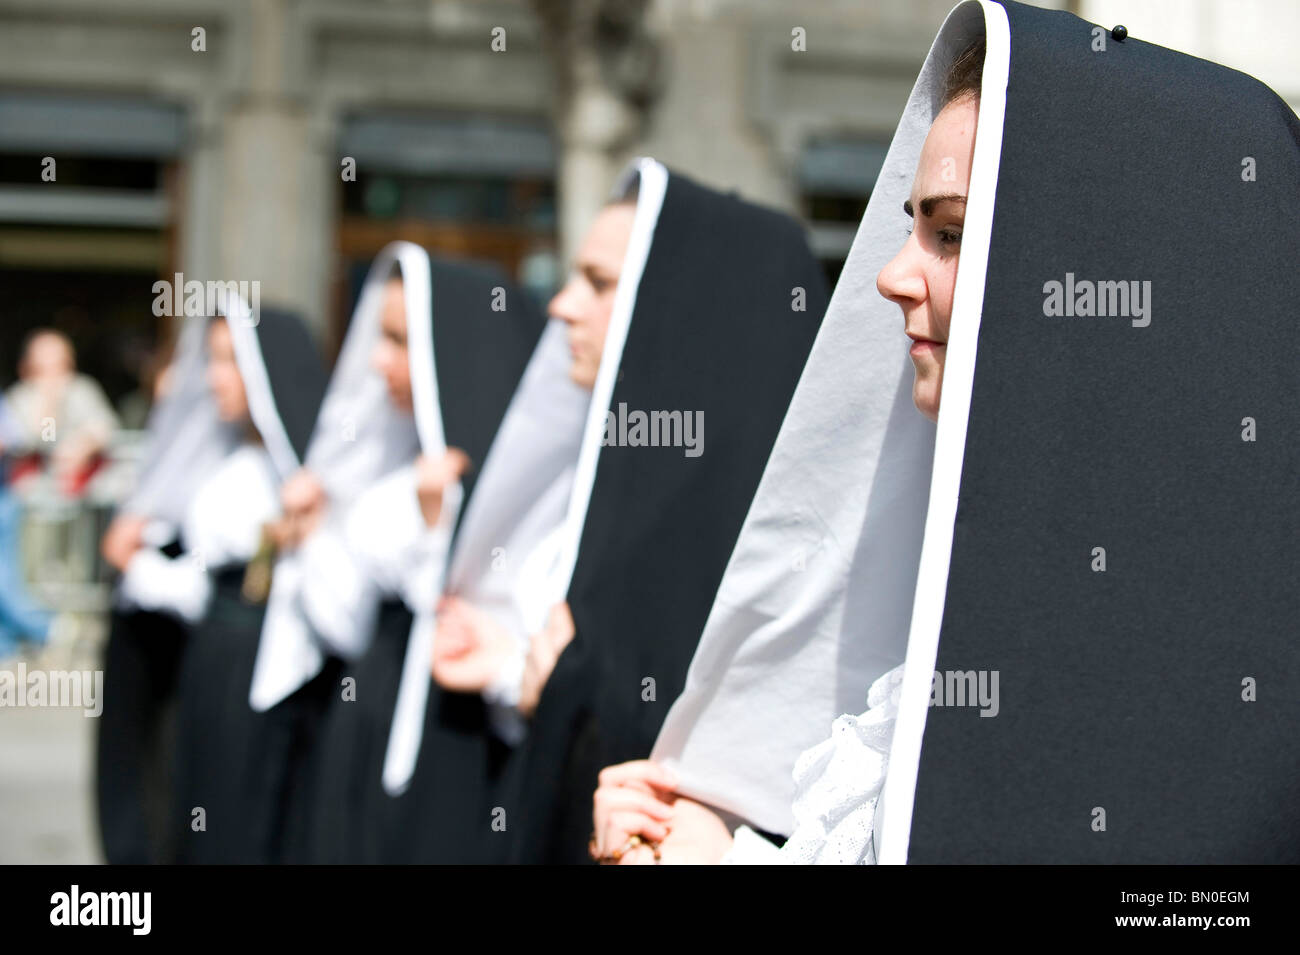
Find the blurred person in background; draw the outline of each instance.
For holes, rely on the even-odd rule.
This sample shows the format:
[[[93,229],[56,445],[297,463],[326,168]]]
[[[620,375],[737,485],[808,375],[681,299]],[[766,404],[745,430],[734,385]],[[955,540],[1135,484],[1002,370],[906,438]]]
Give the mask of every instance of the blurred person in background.
[[[206,330],[206,381],[219,421],[239,430],[238,442],[195,491],[180,533],[184,553],[173,557],[148,548],[136,552],[125,569],[122,590],[140,607],[173,611],[190,625],[177,682],[176,778],[171,822],[177,862],[264,862],[273,860],[280,787],[273,772],[289,728],[280,714],[255,713],[249,706],[248,689],[269,590],[275,540],[270,528],[280,517],[280,484],[297,471],[324,391],[326,372],[304,322],[296,314],[263,308],[255,326],[244,313],[211,320]]]
[[[5,394],[21,433],[15,449],[25,458],[15,465],[12,481],[19,484],[46,465],[45,457],[62,492],[77,497],[102,464],[105,451],[119,422],[104,392],[95,380],[77,372],[75,350],[68,336],[53,329],[39,327],[27,336],[18,369],[19,379]]]
[[[328,686],[319,720],[299,726],[296,752],[307,756],[287,769],[289,794],[285,810],[284,861],[386,862],[382,836],[395,803],[380,789],[380,770],[408,640],[429,623],[462,499],[473,491],[468,463],[485,455],[543,321],[527,295],[495,270],[438,260],[410,242],[387,246],[374,261],[358,302],[304,468],[283,490],[285,558],[280,561],[252,696],[255,707],[275,706],[308,673]],[[466,720],[476,717],[475,706],[461,707]]]
[[[97,724],[96,805],[104,857],[111,864],[146,864],[167,861],[173,852],[169,821],[172,786],[177,675],[189,628],[180,614],[140,606],[124,591],[119,578],[110,607],[103,665],[105,674],[104,710]],[[220,464],[238,438],[238,431],[219,419],[205,380],[206,317],[187,318],[171,356],[154,377],[151,408],[146,421],[145,448],[136,485],[120,505],[100,544],[104,561],[120,576],[139,549],[151,546],[173,557],[181,552],[180,529],[197,485]]]
[[[97,785],[99,818],[106,859],[111,863],[166,862],[196,848],[181,843],[194,802],[187,792],[203,788],[202,770],[229,776],[213,748],[234,737],[238,747],[246,746],[247,682],[247,670],[239,675],[240,617],[260,614],[258,571],[247,568],[264,544],[263,525],[278,514],[278,478],[297,467],[297,449],[314,417],[325,375],[308,332],[296,316],[264,308],[255,327],[244,313],[229,320],[198,317],[186,320],[172,364],[159,376],[139,485],[121,506],[101,545],[106,560],[122,574],[116,589],[105,656],[104,712],[99,722]],[[224,790],[205,795],[202,803],[221,824],[213,842],[250,829],[237,798]],[[177,822],[178,791],[190,805],[183,822]],[[242,598],[244,577],[251,578],[249,601]],[[256,622],[249,629],[255,646]]]
[[[11,448],[23,446],[23,433],[4,398],[0,396],[0,661],[16,653],[20,639],[43,643],[48,638],[52,615],[30,596],[23,578],[20,545],[21,505],[9,486],[8,475]]]
[[[598,215],[578,254],[576,270],[549,308],[568,332],[570,379],[590,392],[574,465],[556,472],[555,486],[563,488],[558,525],[530,550],[505,549],[515,588],[502,599],[503,574],[495,569],[489,549],[466,581],[455,578],[441,607],[431,672],[444,689],[480,693],[500,708],[515,708],[514,752],[504,780],[472,820],[431,817],[419,836],[426,839],[476,825],[498,844],[494,852],[516,863],[587,863],[591,791],[610,754],[648,754],[668,708],[681,690],[696,640],[826,306],[824,280],[801,229],[791,218],[705,187],[644,158],[626,170],[614,201]],[[481,480],[485,488],[495,464],[518,468],[521,450],[495,448]],[[421,757],[420,769],[437,774],[437,760]],[[518,485],[541,481],[536,466]]]

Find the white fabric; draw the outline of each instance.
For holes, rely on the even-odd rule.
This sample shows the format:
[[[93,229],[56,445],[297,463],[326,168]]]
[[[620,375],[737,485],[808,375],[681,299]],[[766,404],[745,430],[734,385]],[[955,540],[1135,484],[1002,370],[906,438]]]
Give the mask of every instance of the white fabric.
[[[719,862],[723,865],[776,865],[785,864],[786,860],[777,846],[747,826],[742,825],[733,832],[733,845]]]
[[[426,525],[417,496],[415,466],[405,466],[367,489],[345,515],[336,514],[304,543],[301,556],[304,579],[300,595],[303,610],[317,637],[337,656],[354,661],[366,651],[373,636],[378,601],[385,595],[399,596],[414,613],[434,605],[463,491],[458,481],[446,489],[438,522],[432,529]]]
[[[376,258],[367,277],[321,407],[306,454],[305,467],[318,477],[334,509],[348,506],[371,483],[414,460],[420,452],[439,457],[445,450],[432,350],[430,267],[427,251],[406,241],[387,245]],[[259,712],[271,708],[315,676],[324,664],[324,651],[304,613],[299,591],[307,578],[299,551],[277,558],[250,690],[250,705]],[[369,366],[381,332],[380,320],[385,284],[395,264],[400,269],[404,288],[414,416],[405,414],[391,403],[385,382]]]
[[[733,554],[680,695],[667,716],[652,756],[676,770],[685,794],[746,819],[763,830],[788,834],[794,828],[792,771],[799,755],[824,738],[825,727],[840,714],[861,711],[865,689],[904,659],[924,530],[935,430],[912,403],[913,371],[899,307],[878,295],[875,277],[901,246],[908,223],[901,208],[909,196],[919,154],[939,104],[944,73],[954,57],[980,29],[982,5],[975,0],[956,7],[936,39],[909,100]],[[968,213],[963,243],[981,241]],[[955,334],[947,349],[949,364],[964,342]],[[959,329],[968,303],[954,312],[953,328]]]
[[[123,513],[151,517],[149,542],[162,547],[186,519],[187,510],[199,485],[238,447],[242,439],[239,424],[220,421],[207,379],[208,352],[205,344],[210,317],[198,316],[185,318],[168,371],[169,388],[152,409],[147,424],[148,437],[138,485],[120,508]],[[249,399],[250,415],[282,479],[286,468],[295,466],[296,459],[276,409],[258,339],[251,321],[251,310],[238,294],[231,294],[227,303],[236,361]],[[115,599],[119,605],[130,606],[134,601],[121,585]]]
[[[231,333],[234,354],[247,397],[250,415],[281,482],[292,475],[299,467],[298,459],[277,410],[252,312],[236,293],[228,298],[226,320]]]
[[[868,694],[868,710],[859,716],[841,715],[832,724],[830,738],[802,754],[795,764],[794,832],[780,849],[743,826],[735,832],[735,844],[722,861],[726,864],[875,864],[873,830],[876,805],[884,783],[904,671],[901,665],[876,680]]]
[[[668,180],[667,169],[645,157],[629,164],[615,190],[616,198],[637,184],[637,206],[594,387],[589,395],[568,380],[569,357],[563,324],[552,320],[540,340],[494,440],[460,530],[447,577],[448,590],[492,614],[526,648],[529,635],[540,630],[552,605],[564,599],[574,568],[604,434],[605,418]],[[428,626],[409,643],[383,770],[384,789],[395,796],[407,789],[418,757],[429,688],[434,626]],[[499,686],[491,706],[493,726],[507,742],[521,739],[523,723],[501,706]]]
[[[220,421],[207,383],[205,338],[208,319],[204,317],[184,318],[168,373],[169,387],[150,412],[147,427],[147,439],[138,485],[119,508],[124,513],[157,518],[177,528],[183,523],[189,503],[197,487],[240,442],[239,427]]]
[[[190,622],[198,622],[205,613],[212,592],[208,570],[249,561],[260,547],[263,526],[279,514],[278,491],[271,462],[262,448],[247,445],[233,452],[195,493],[182,528],[182,542],[186,552],[173,559],[152,548],[142,548],[129,560],[120,584],[119,602],[142,609],[171,612]]]
[[[494,734],[511,746],[518,745],[527,735],[527,721],[518,708],[522,695],[522,682],[526,666],[527,645],[520,647],[509,656],[482,695],[489,708],[489,723]]]
[[[444,446],[436,382],[422,380],[433,374],[431,318],[430,266],[427,251],[408,242],[393,242],[380,251],[368,273],[328,387],[306,454],[305,466],[322,482],[332,501],[351,501],[376,479],[412,461],[421,452],[440,455]],[[381,332],[380,320],[386,282],[395,264],[400,270],[403,281],[414,415],[399,410],[391,401],[384,380],[370,366]],[[423,346],[430,353],[428,362],[417,354]]]

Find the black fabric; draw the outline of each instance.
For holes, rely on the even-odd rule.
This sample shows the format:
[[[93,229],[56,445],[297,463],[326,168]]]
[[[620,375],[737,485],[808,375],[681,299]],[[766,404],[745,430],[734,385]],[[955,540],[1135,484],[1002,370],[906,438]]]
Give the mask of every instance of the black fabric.
[[[309,833],[303,861],[319,864],[344,863],[375,863],[385,861],[382,841],[383,821],[394,803],[382,790],[381,779],[384,755],[413,614],[398,600],[386,600],[379,607],[372,646],[357,662],[342,666],[339,684],[335,687],[323,715],[318,746],[311,755],[314,764],[308,768],[315,785],[309,811]],[[343,698],[343,679],[352,679],[352,699]]]
[[[245,569],[241,564],[216,571],[209,613],[194,628],[182,664],[177,734],[176,780],[171,833],[176,862],[188,864],[260,864],[301,860],[303,854],[305,815],[313,800],[303,763],[312,756],[328,699],[340,682],[341,664],[331,659],[316,677],[265,713],[255,712],[247,702],[266,604],[247,601],[241,592]],[[195,830],[195,808],[204,809],[204,829]]]
[[[389,603],[381,614],[368,650],[348,671],[357,678],[358,700],[345,703],[337,693],[329,704],[314,763],[317,789],[310,843],[311,860],[339,862],[481,862],[494,846],[481,840],[477,819],[501,761],[500,745],[487,730],[484,705],[478,697],[431,694],[417,770],[404,797],[395,800],[382,791],[381,776],[412,618],[409,610]],[[435,363],[445,440],[469,455],[473,469],[461,480],[465,495],[460,513],[464,515],[475,478],[546,321],[537,303],[495,268],[450,262],[431,256],[431,299]]]
[[[315,762],[324,748],[319,744],[326,732],[326,722],[333,700],[340,696],[344,674],[344,662],[333,656],[327,657],[319,673],[287,698],[267,713],[286,743],[274,752],[282,755],[278,761],[267,765],[266,772],[276,775],[279,785],[274,807],[270,811],[274,819],[271,855],[275,862],[298,864],[318,861],[315,856],[315,809],[320,803],[320,795],[316,788],[321,777],[315,770]]]
[[[921,756],[909,862],[1206,863],[1300,861],[1300,827],[1292,810],[1300,798],[1300,660],[1297,652],[1300,407],[1295,343],[1300,229],[1293,211],[1300,188],[1300,122],[1274,93],[1245,75],[1133,39],[1092,52],[1092,23],[1008,2],[1011,60],[996,210],[938,661],[939,671],[1000,670],[998,716],[983,719],[976,707],[930,706]],[[1070,273],[1088,280],[1150,280],[1151,325],[1135,328],[1127,318],[1045,317],[1044,284]],[[1257,419],[1257,441],[1242,441],[1244,417]],[[1254,157],[1258,180],[1242,181],[1243,158]],[[1243,701],[1245,679],[1258,680],[1258,702]],[[1092,571],[1094,547],[1105,547],[1106,571]]]
[[[431,681],[419,759],[407,791],[392,801],[392,811],[384,816],[384,862],[404,864],[489,864],[505,861],[507,847],[508,817],[502,817],[500,788],[509,749],[490,732],[486,706],[480,696],[446,692]]]
[[[177,846],[176,861],[184,863],[265,863],[273,861],[279,780],[264,771],[269,766],[283,763],[290,743],[275,719],[252,710],[247,699],[266,605],[247,602],[240,593],[245,567],[239,564],[214,573],[211,603],[204,619],[193,627],[181,669],[173,833]],[[194,830],[195,809],[204,809],[204,829]]]
[[[303,460],[328,381],[328,376],[316,346],[306,326],[296,314],[273,308],[261,309],[256,332],[277,412],[289,440],[299,460]]]
[[[174,749],[176,688],[179,667],[188,631],[178,617],[143,611],[114,610],[109,616],[109,634],[104,655],[104,707],[97,722],[96,795],[99,824],[105,858],[109,864],[148,864],[165,862],[173,856],[173,841],[169,823]]]
[[[266,713],[253,712],[248,697],[265,613],[265,603],[246,600],[241,591],[247,565],[240,563],[214,569],[212,598],[202,621],[194,625],[180,665],[176,749],[176,781],[171,814],[170,838],[175,842],[175,861],[187,863],[266,863],[280,860],[285,850],[287,801],[307,783],[297,777],[316,721],[303,716],[319,707],[324,674]],[[291,313],[265,308],[255,329],[276,412],[300,459],[323,396],[326,376],[315,345],[301,320]],[[196,807],[204,810],[205,829],[194,829]]]
[[[435,361],[445,438],[449,446],[458,447],[470,457],[473,470],[462,480],[466,501],[472,492],[474,475],[483,462],[521,376],[547,320],[537,303],[495,267],[446,261],[430,255],[432,314]],[[499,312],[493,309],[498,301],[504,306]],[[498,298],[494,290],[501,289],[504,297]]]
[[[610,764],[648,756],[663,720],[680,691],[720,580],[825,310],[827,296],[822,275],[797,224],[789,218],[705,188],[673,173],[669,181],[635,306],[610,409],[703,411],[703,454],[687,458],[682,447],[607,446],[602,449],[568,598],[577,630],[546,686],[528,739],[512,771],[513,860],[521,862],[586,862],[592,798],[599,770]],[[806,311],[793,310],[797,287],[806,294]]]

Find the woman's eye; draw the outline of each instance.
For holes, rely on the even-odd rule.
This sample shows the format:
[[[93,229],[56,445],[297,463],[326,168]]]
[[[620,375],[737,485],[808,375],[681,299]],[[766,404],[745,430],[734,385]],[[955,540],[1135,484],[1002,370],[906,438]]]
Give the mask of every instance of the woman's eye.
[[[942,245],[949,248],[955,248],[960,246],[962,235],[961,231],[952,229],[940,229],[937,234]]]

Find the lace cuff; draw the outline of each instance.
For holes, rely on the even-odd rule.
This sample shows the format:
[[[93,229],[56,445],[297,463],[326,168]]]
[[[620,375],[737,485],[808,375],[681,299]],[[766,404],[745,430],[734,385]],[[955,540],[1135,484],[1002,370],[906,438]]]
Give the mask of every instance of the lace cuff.
[[[902,664],[874,681],[868,694],[868,710],[859,716],[843,715],[833,721],[830,738],[801,755],[795,766],[796,795],[793,810],[797,829],[781,851],[791,863],[852,864],[874,864],[873,827],[877,800],[882,792],[897,713],[903,673]]]

